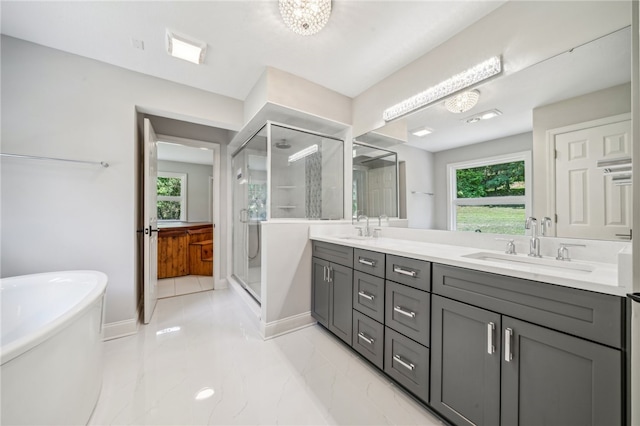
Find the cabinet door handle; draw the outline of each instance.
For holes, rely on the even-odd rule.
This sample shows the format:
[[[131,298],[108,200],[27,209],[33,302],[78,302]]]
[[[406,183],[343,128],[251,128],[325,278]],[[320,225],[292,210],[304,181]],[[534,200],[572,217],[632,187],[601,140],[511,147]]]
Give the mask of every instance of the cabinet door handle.
[[[327,266],[323,266],[323,281],[328,282],[327,274],[328,272],[328,268]]]
[[[404,367],[411,371],[415,369],[415,365],[412,363],[404,361],[399,355],[394,355],[393,358],[393,360],[397,362]]]
[[[359,334],[358,332],[358,337],[363,340],[370,345],[372,345],[375,341],[375,339],[369,337],[364,334],[365,333],[360,332]]]
[[[493,339],[494,339],[494,333],[495,325],[492,321],[487,324],[487,350],[488,354],[493,354],[495,351],[495,347]]]
[[[328,266],[328,272],[327,279],[328,277],[328,282],[331,283],[333,282],[333,276],[332,278],[333,272],[333,268],[332,270],[331,266]]]
[[[415,318],[416,314],[415,312],[404,310],[403,308],[399,306],[395,306],[394,309],[394,311],[411,318]]]
[[[512,360],[511,343],[512,338],[513,334],[513,330],[510,328],[506,328],[505,331],[505,347],[504,358],[506,362],[510,362]]]
[[[359,258],[358,261],[360,263],[369,266],[374,267],[376,263],[374,260],[370,260],[365,258]]]
[[[359,291],[358,294],[358,295],[367,299],[371,301],[373,301],[375,298],[375,296],[367,293],[363,291]]]
[[[417,275],[417,272],[413,270],[409,270],[401,268],[402,267],[396,266],[394,265],[393,271],[400,274],[409,276],[414,277],[418,276]]]

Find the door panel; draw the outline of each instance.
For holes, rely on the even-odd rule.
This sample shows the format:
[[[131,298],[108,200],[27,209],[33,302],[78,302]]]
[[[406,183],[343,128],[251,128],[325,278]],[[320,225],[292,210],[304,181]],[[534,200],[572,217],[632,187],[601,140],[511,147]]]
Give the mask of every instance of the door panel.
[[[459,425],[498,425],[500,412],[500,315],[452,300],[433,295],[432,311],[431,364],[431,406]],[[489,336],[493,340],[492,351],[488,348]],[[490,336],[487,331],[490,323],[494,325]]]
[[[157,279],[158,265],[157,238],[158,234],[157,219],[157,137],[149,120],[144,118],[144,206],[143,210],[144,242],[144,290],[144,324],[149,323],[157,302]]]
[[[506,329],[513,330],[509,341],[510,351],[503,350],[502,363],[502,425],[561,425],[565,426],[606,425],[622,424],[621,378],[621,352],[611,348],[508,317],[503,316],[503,348],[507,344]],[[506,361],[510,352],[511,359]]]
[[[344,341],[350,345],[352,341],[352,324],[353,298],[352,287],[353,271],[351,268],[331,263],[331,271],[329,317],[329,329]]]
[[[612,183],[612,177],[596,167],[597,160],[631,157],[630,120],[604,125],[556,135],[556,210],[558,214],[558,220],[556,228],[556,237],[578,237],[614,240],[621,238],[615,234],[628,234],[632,226],[632,186],[617,186]]]
[[[312,266],[313,270],[312,275],[312,304],[311,311],[312,317],[316,319],[319,323],[328,328],[329,320],[329,297],[330,289],[329,284],[326,279],[329,262],[313,257],[312,260]]]

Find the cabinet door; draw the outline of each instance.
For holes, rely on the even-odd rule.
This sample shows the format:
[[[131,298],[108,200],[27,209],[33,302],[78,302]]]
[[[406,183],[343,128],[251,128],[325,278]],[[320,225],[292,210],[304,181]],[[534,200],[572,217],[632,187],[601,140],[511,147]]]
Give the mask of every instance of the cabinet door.
[[[500,315],[478,308],[438,296],[432,295],[431,378],[430,404],[456,425],[498,425],[500,412]]]
[[[351,268],[332,263],[330,265],[330,291],[329,314],[329,330],[350,345],[352,341],[352,324],[353,298],[352,287],[353,271]]]
[[[312,260],[312,299],[311,316],[324,326],[329,327],[329,306],[330,284],[327,279],[327,275],[329,266],[329,262],[313,257]]]
[[[503,316],[502,387],[502,425],[617,425],[622,424],[621,375],[621,351],[518,320]]]

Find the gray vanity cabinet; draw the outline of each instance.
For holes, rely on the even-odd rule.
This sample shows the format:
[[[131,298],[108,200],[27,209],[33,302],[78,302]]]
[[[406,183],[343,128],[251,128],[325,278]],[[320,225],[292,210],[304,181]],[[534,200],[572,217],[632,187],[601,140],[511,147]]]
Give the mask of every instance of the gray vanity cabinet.
[[[430,404],[438,411],[457,425],[495,426],[500,424],[500,343],[501,315],[489,311],[438,296],[432,295],[431,371],[431,395]]]
[[[457,425],[623,425],[623,401],[622,350],[601,343],[619,343],[617,334],[622,326],[621,311],[615,299],[606,295],[441,265],[433,265],[433,289],[436,294],[432,295],[432,311],[430,404]],[[555,317],[554,329],[549,328],[549,317]],[[575,336],[588,335],[590,339]]]
[[[564,426],[605,425],[622,425],[622,413],[621,352],[614,349],[515,319],[503,316],[503,348],[501,352],[502,366],[501,425],[560,425]]]
[[[312,264],[312,304],[311,311],[312,317],[348,344],[351,345],[352,341],[353,281],[353,269],[351,268],[353,260],[353,248],[321,242],[314,241],[312,247],[313,251]]]

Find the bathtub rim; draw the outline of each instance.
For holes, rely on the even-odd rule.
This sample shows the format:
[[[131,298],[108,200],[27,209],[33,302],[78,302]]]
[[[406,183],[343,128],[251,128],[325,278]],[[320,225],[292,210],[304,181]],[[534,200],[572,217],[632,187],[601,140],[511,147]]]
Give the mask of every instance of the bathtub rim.
[[[43,342],[51,338],[63,330],[75,319],[80,317],[87,311],[92,308],[97,301],[101,299],[103,315],[102,313],[101,325],[99,333],[102,334],[102,330],[104,322],[104,309],[106,289],[108,281],[108,277],[104,272],[93,270],[66,270],[22,275],[4,278],[0,279],[0,284],[4,284],[8,281],[15,279],[33,278],[36,279],[48,276],[52,278],[66,275],[69,276],[81,274],[89,274],[95,278],[95,285],[87,295],[78,303],[62,314],[46,324],[36,332],[27,335],[19,338],[10,343],[0,347],[0,366],[5,364],[34,348]]]

